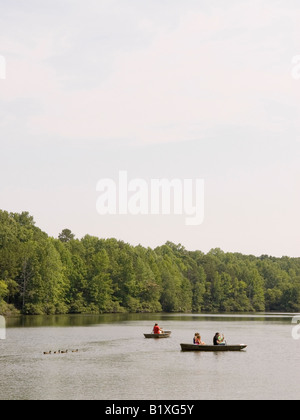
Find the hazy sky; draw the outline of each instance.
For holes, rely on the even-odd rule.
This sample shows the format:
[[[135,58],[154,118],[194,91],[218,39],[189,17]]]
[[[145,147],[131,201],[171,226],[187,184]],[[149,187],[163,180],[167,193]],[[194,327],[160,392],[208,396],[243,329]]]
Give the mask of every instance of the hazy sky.
[[[215,247],[230,251],[257,255],[300,256],[300,112],[300,77],[295,64],[300,54],[300,0],[205,0],[2,0],[0,10],[0,54],[6,63],[6,79],[0,79],[0,128],[1,154],[0,177],[0,208],[12,212],[30,211],[39,227],[55,238],[63,228],[70,228],[79,239],[87,233],[101,238],[114,237],[133,244],[155,247],[169,240],[205,252]],[[184,215],[101,216],[96,212],[97,182],[104,178],[118,179],[119,171],[127,171],[129,179],[142,179],[150,183],[150,179],[203,179],[205,183],[205,221],[200,226],[185,226]]]

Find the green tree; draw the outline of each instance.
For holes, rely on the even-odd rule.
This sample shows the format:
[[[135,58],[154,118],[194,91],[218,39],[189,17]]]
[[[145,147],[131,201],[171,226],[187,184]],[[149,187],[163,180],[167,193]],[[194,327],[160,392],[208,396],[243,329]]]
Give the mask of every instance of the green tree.
[[[67,229],[63,229],[61,233],[60,233],[58,237],[61,242],[68,242],[74,239],[75,237],[75,235],[70,231],[72,230],[65,228]]]

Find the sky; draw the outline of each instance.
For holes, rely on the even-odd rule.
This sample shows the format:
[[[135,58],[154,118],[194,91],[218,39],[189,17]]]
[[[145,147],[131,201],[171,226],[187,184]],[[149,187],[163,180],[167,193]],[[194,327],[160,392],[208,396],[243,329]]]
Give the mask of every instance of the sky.
[[[69,228],[79,239],[87,234],[103,238],[113,237],[131,244],[154,248],[168,241],[183,245],[186,249],[207,252],[213,248],[246,254],[300,257],[300,117],[300,8],[298,0],[226,0],[46,0],[2,0],[0,18],[0,209],[12,212],[28,211],[42,230],[55,238],[65,228]],[[102,193],[96,190],[99,180],[111,179],[117,187],[120,171],[127,172],[128,181],[143,180],[149,187],[153,179],[182,180],[204,180],[203,221],[195,226],[186,225],[186,214],[99,214],[96,203]]]

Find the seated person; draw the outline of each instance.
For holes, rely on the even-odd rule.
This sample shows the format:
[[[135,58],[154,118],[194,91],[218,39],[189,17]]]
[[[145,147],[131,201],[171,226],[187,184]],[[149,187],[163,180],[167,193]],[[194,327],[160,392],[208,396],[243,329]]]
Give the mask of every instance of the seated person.
[[[195,344],[198,345],[205,345],[205,342],[202,342],[200,334],[197,334],[195,337]]]
[[[163,333],[163,330],[159,327],[157,323],[156,322],[153,328],[153,332],[154,334],[158,334]]]
[[[226,345],[226,343],[223,333],[222,335],[218,332],[217,332],[214,337],[213,340],[213,344],[216,345]]]

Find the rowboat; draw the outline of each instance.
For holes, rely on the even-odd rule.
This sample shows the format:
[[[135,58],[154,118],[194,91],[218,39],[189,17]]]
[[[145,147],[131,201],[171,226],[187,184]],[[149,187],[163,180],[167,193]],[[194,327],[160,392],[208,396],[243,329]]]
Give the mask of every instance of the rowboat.
[[[182,352],[183,351],[214,351],[212,352],[221,351],[239,351],[244,349],[248,346],[245,344],[241,344],[221,345],[206,345],[186,344],[182,343],[180,344]]]
[[[149,334],[144,333],[144,337],[147,338],[166,338],[170,337],[171,333],[171,331],[164,331],[164,332],[157,334],[153,333],[149,333]]]

